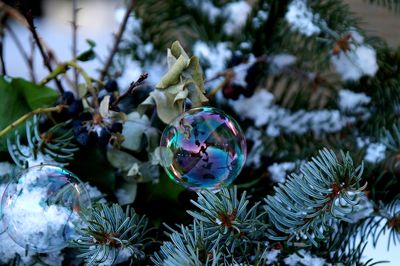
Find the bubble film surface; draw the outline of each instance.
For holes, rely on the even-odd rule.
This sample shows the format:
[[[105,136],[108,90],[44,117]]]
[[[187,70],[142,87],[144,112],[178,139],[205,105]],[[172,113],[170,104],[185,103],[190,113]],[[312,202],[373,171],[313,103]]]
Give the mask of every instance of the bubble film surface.
[[[179,116],[166,127],[161,138],[160,145],[160,152],[162,164],[171,179],[189,189],[194,190],[205,188],[214,190],[218,190],[223,186],[229,185],[239,174],[245,162],[246,156],[246,141],[243,133],[237,122],[231,117],[218,109],[210,107],[202,107],[192,109]]]
[[[2,224],[3,228],[18,245],[31,251],[42,252],[49,252],[62,249],[67,246],[68,242],[77,237],[75,229],[81,221],[81,215],[89,210],[91,206],[90,198],[83,184],[75,175],[68,171],[57,166],[41,165],[24,170],[12,181],[7,186],[3,194],[1,204],[2,216]]]

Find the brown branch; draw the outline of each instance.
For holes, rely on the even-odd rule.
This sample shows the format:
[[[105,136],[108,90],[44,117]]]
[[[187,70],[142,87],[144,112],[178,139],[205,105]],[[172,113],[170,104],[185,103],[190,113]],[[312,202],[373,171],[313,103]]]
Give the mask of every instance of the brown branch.
[[[28,66],[30,73],[31,79],[35,84],[36,82],[36,78],[34,69],[34,65],[35,47],[35,43],[32,37],[31,36],[30,43],[30,55],[27,60]]]
[[[0,10],[5,11],[7,14],[9,16],[16,20],[20,23],[26,27],[29,27],[29,25],[25,17],[21,15],[19,11],[16,9],[8,5],[3,2],[0,2]]]
[[[140,76],[135,82],[132,82],[126,92],[116,98],[115,101],[110,104],[110,109],[114,109],[122,99],[127,97],[133,95],[133,92],[147,79],[148,75],[149,74],[145,73],[141,75]]]
[[[2,75],[7,75],[7,74],[4,58],[4,36],[2,33],[0,44],[0,57],[1,67],[1,71]]]
[[[52,66],[51,66],[49,58],[49,54],[45,52],[45,51],[39,37],[35,27],[34,24],[33,18],[31,13],[29,12],[30,13],[26,14],[26,19],[29,25],[29,28],[38,47],[41,55],[43,59],[44,64],[50,73],[53,72]],[[63,87],[61,83],[58,79],[55,79],[56,84],[58,89],[60,93],[64,93],[64,91]]]
[[[12,28],[7,24],[6,23],[5,28],[8,32],[16,47],[19,51],[21,55],[25,61],[29,69],[32,81],[35,81],[35,77],[33,69],[33,60],[27,53],[24,49],[22,44],[18,37]]]
[[[79,8],[78,10],[77,4],[77,0],[73,0],[72,3],[72,16],[73,14],[72,20],[72,24],[71,22],[72,28],[72,57],[76,62],[77,54],[77,27],[78,29],[77,23],[77,19]],[[77,69],[74,69],[74,85],[77,92],[78,92],[78,73]]]
[[[101,70],[99,79],[100,81],[104,81],[104,79],[113,61],[113,59],[115,55],[118,50],[119,43],[120,43],[128,21],[130,14],[131,13],[133,9],[134,1],[132,0],[130,5],[128,7],[125,14],[122,22],[117,33],[116,33],[114,41],[113,46],[102,70]]]

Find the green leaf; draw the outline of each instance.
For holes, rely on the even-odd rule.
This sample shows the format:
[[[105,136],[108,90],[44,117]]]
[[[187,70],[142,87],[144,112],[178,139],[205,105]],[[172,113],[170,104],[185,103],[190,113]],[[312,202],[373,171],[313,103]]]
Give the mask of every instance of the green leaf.
[[[19,92],[11,87],[11,84],[2,76],[0,76],[0,113],[2,116],[0,120],[0,129],[3,129],[12,123],[16,120],[23,115],[27,113],[31,110],[27,104],[20,96]],[[10,133],[0,138],[0,151],[7,151],[6,140],[8,136],[9,138]],[[23,127],[22,123],[17,128]]]
[[[26,102],[31,110],[33,110],[41,107],[50,106],[54,104],[57,99],[59,95],[56,91],[48,87],[44,86],[39,86],[29,81],[25,80],[21,78],[16,78],[11,80],[11,87],[19,93],[20,100]]]
[[[84,52],[79,55],[78,55],[76,59],[79,61],[84,62],[92,60],[95,58],[95,54],[93,50],[91,49],[85,51]]]
[[[91,48],[94,48],[96,45],[95,41],[94,41],[91,39],[86,39],[86,41]]]
[[[85,51],[78,55],[76,59],[79,61],[84,62],[89,61],[94,59],[96,55],[93,49],[96,45],[94,41],[89,39],[86,40],[86,41],[90,47],[89,49]]]

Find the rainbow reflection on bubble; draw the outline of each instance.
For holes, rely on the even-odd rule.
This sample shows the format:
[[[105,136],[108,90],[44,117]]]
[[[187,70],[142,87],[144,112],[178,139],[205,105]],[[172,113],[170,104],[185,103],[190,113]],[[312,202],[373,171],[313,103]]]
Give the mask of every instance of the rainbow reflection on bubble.
[[[173,120],[165,129],[162,135],[160,143],[162,164],[170,178],[179,184],[189,189],[194,190],[205,188],[213,190],[218,190],[223,186],[230,185],[238,175],[244,165],[246,158],[246,141],[243,133],[237,122],[231,117],[218,109],[210,107],[201,107],[192,109],[182,114]]]

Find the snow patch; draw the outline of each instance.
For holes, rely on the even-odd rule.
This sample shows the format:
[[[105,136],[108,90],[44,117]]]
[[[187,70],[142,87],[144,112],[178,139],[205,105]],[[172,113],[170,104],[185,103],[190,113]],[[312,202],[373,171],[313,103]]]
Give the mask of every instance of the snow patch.
[[[367,148],[365,157],[364,158],[366,162],[373,163],[373,164],[378,163],[385,159],[386,146],[384,144],[380,143],[370,143]]]
[[[281,53],[283,54],[278,54],[268,57],[269,67],[269,72],[273,74],[277,74],[279,73],[285,68],[295,63],[296,61],[296,57],[290,54],[289,54]]]
[[[233,2],[228,4],[224,6],[223,13],[227,18],[227,21],[226,21],[223,29],[226,34],[231,35],[236,32],[239,32],[241,29],[245,24],[248,16],[251,11],[251,7],[247,1],[240,1],[238,2]]]
[[[289,24],[291,24],[292,28],[308,36],[320,33],[320,28],[312,22],[317,17],[312,14],[311,9],[307,6],[305,0],[293,0],[289,6],[285,18]]]
[[[263,254],[263,256],[266,261],[267,265],[269,265],[275,262],[277,262],[277,258],[280,252],[280,250],[277,250],[273,249],[269,251],[268,251]]]
[[[371,47],[369,45],[363,44],[363,38],[360,34],[356,32],[351,32],[352,39],[357,43],[350,43],[350,51],[344,52],[340,52],[339,54],[331,56],[331,63],[335,66],[336,70],[341,76],[343,80],[358,80],[365,75],[370,76],[374,76],[378,70],[378,66],[377,62],[376,51]]]
[[[209,19],[211,22],[215,22],[216,18],[221,15],[222,11],[211,2],[212,1],[206,0],[186,0],[186,5],[190,7],[194,7],[201,11],[202,13],[207,14]]]
[[[275,163],[267,168],[270,174],[271,178],[272,181],[278,183],[284,183],[286,179],[287,173],[294,170],[296,166],[296,164],[292,162],[285,162],[281,163]]]
[[[370,103],[371,102],[371,98],[364,93],[357,93],[349,90],[343,89],[339,92],[339,107],[341,111],[348,111],[352,113],[359,113],[367,111],[365,110],[367,109],[363,106]]]
[[[236,101],[229,100],[228,102],[237,114],[243,119],[249,119],[253,120],[256,127],[267,126],[266,134],[271,137],[277,137],[281,132],[289,134],[304,134],[310,131],[317,135],[324,133],[331,133],[339,131],[346,125],[354,122],[356,118],[342,115],[339,110],[319,110],[311,111],[301,110],[293,112],[289,110],[273,104],[274,96],[265,90],[259,90],[254,93],[252,97],[246,98],[242,96]]]
[[[301,250],[298,252],[301,256],[295,253],[290,255],[286,258],[284,259],[284,263],[289,266],[305,265],[320,266],[324,266],[326,261],[325,260],[325,259],[314,256],[309,252],[304,250]]]
[[[246,131],[245,135],[247,139],[252,141],[253,145],[250,151],[248,151],[246,162],[247,166],[253,164],[258,169],[261,165],[261,155],[264,149],[262,144],[261,137],[261,132],[255,128],[253,127],[249,127]]]
[[[229,48],[229,43],[225,42],[218,43],[216,46],[210,45],[202,41],[197,41],[193,47],[193,51],[194,55],[207,62],[211,66],[207,68],[205,72],[206,78],[210,78],[216,75],[221,71],[225,70],[226,62],[231,58],[232,54]]]

